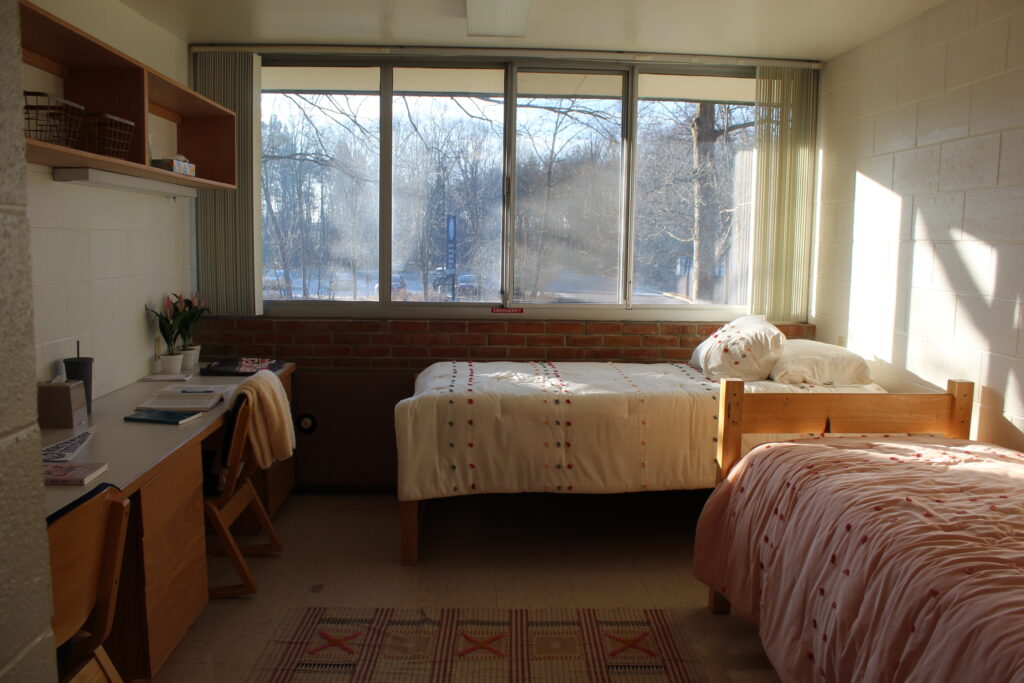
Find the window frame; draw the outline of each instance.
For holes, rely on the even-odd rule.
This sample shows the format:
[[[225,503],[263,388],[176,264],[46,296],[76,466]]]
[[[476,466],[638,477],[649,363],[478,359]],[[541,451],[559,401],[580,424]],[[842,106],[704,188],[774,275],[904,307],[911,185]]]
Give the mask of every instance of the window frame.
[[[484,59],[474,56],[441,58],[414,56],[356,55],[303,55],[273,53],[263,55],[263,67],[380,67],[379,253],[379,301],[291,300],[264,299],[264,314],[273,317],[440,319],[618,320],[700,322],[730,319],[748,312],[749,305],[675,304],[635,304],[631,302],[634,262],[637,109],[640,74],[753,78],[756,67],[743,65],[673,64],[660,63],[640,64],[627,60],[518,58]],[[404,68],[503,69],[505,77],[504,108],[502,215],[501,302],[411,302],[391,300],[392,233],[393,96],[393,69]],[[620,198],[621,255],[620,270],[620,303],[576,303],[570,304],[516,303],[512,299],[515,258],[516,134],[517,81],[519,72],[615,74],[622,77],[622,134]],[[515,308],[517,313],[510,315],[496,314],[492,308]],[[287,89],[269,89],[264,92],[283,92]],[[255,227],[262,232],[262,221]]]

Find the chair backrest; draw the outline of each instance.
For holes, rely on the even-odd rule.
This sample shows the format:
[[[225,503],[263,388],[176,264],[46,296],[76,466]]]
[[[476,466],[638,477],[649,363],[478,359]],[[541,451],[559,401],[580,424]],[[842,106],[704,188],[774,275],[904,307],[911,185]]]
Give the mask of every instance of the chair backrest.
[[[231,500],[238,484],[251,474],[254,468],[251,457],[246,457],[250,452],[248,431],[252,415],[252,405],[246,396],[242,395],[236,401],[232,418],[232,427],[226,448],[228,453],[224,463],[224,472],[222,480],[222,489],[215,499],[218,504]]]
[[[113,620],[128,518],[129,501],[116,489],[108,488],[74,508],[52,523],[48,529],[53,601],[52,627],[56,644],[60,646],[84,628],[91,635],[80,644],[82,648],[96,649],[109,634]]]

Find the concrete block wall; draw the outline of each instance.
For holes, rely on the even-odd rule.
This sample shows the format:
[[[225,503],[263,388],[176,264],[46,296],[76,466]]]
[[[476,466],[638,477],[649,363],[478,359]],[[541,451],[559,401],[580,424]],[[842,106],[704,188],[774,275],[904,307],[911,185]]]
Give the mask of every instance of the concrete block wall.
[[[821,200],[818,207],[817,262],[812,318],[819,340],[834,343],[846,339],[849,346],[872,360],[876,377],[887,388],[899,390],[944,387],[948,378],[970,379],[976,383],[975,433],[979,438],[1024,449],[1024,302],[1024,41],[1024,0],[951,0],[827,62],[821,78]]]
[[[0,264],[0,301],[4,301],[4,323],[0,327],[0,362],[4,388],[0,398],[0,467],[3,473],[0,500],[0,543],[5,557],[0,563],[0,663],[0,681],[27,682],[56,680],[54,648],[50,626],[51,609],[48,550],[45,527],[36,408],[29,233],[26,211],[25,163],[22,129],[21,64],[17,0],[0,0],[0,160]]]

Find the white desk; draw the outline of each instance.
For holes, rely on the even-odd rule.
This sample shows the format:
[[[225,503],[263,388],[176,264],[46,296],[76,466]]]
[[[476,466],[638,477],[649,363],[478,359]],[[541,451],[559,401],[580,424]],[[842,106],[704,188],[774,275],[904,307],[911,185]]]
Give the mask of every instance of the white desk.
[[[130,496],[159,471],[160,464],[168,455],[187,447],[192,441],[200,441],[219,427],[229,407],[224,401],[201,418],[182,425],[165,425],[124,422],[123,417],[135,412],[135,407],[171,383],[137,382],[94,400],[90,422],[95,432],[73,463],[106,462],[109,469],[87,486],[46,486],[44,499],[47,516],[71,503],[96,486],[105,483],[113,484]],[[72,429],[43,429],[41,433],[44,447],[73,435]],[[185,384],[239,384],[244,377],[201,377],[197,375]]]
[[[46,486],[44,507],[49,516],[102,483],[117,485],[131,501],[127,539],[113,630],[105,646],[124,680],[152,678],[207,603],[208,596],[202,485],[201,442],[220,428],[230,407],[225,401],[199,419],[180,425],[124,422],[123,417],[135,411],[135,407],[168,384],[139,381],[93,401],[92,425],[95,433],[73,462],[107,462],[108,470],[87,486]],[[283,474],[273,475],[274,469],[259,472],[254,481],[271,510],[278,506],[295,482],[291,459],[278,463]],[[197,375],[188,384],[240,384],[244,377],[204,377]],[[42,430],[43,446],[71,436],[73,430]],[[294,364],[289,363],[278,373],[289,394]]]

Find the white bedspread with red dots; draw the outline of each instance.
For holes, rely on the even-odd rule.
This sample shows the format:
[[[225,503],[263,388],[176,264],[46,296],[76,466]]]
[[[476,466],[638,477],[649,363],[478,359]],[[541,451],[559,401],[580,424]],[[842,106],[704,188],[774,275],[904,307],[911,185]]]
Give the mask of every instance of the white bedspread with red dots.
[[[710,497],[698,524],[694,564],[697,577],[730,599],[735,613],[756,620],[766,652],[783,681],[958,681],[1024,681],[1024,456],[1014,451],[972,441],[914,438],[828,438],[762,446],[747,455]]]
[[[572,493],[607,493],[704,488],[715,486],[718,384],[688,365],[572,362],[441,362],[428,367],[417,379],[415,395],[396,405],[399,498],[407,501],[481,493],[551,492]],[[747,382],[748,392],[882,392],[881,387],[823,387],[765,382]]]

